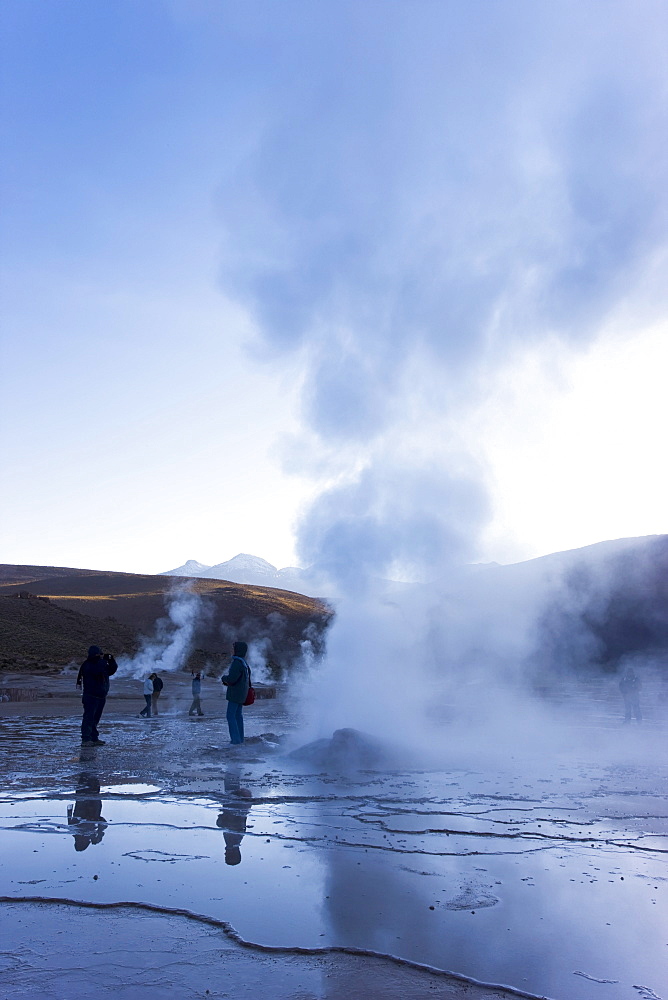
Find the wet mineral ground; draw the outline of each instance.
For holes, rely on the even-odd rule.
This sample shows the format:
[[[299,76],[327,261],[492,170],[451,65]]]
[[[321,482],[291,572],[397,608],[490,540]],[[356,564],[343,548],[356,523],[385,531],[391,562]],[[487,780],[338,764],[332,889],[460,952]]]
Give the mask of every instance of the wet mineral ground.
[[[247,741],[242,747],[229,746],[222,704],[202,718],[189,718],[181,704],[146,722],[121,703],[110,707],[100,726],[104,747],[80,747],[76,701],[54,716],[39,701],[0,719],[3,794],[0,801],[1,991],[2,998],[39,997],[68,1000],[112,994],[119,1000],[198,997],[265,997],[303,1000],[440,996],[485,1000],[516,995],[572,1000],[664,1000],[668,995],[668,728],[659,721],[625,727],[609,713],[587,718],[577,713],[563,725],[564,742],[548,756],[523,749],[477,757],[445,752],[438,761],[378,763],[353,733],[345,763],[319,744],[312,753],[290,754],[301,743],[295,721],[280,698],[246,709]]]

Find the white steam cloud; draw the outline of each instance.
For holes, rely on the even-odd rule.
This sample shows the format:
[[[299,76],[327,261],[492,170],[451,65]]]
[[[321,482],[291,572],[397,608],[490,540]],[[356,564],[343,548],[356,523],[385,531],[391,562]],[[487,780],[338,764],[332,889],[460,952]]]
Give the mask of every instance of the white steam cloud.
[[[191,651],[196,628],[204,615],[204,606],[201,597],[189,588],[187,584],[175,589],[165,596],[167,617],[160,619],[156,622],[154,637],[142,637],[139,651],[132,657],[122,656],[118,658],[119,669],[118,676],[124,677],[144,678],[153,672],[168,673],[178,671],[184,666]]]
[[[285,617],[277,612],[271,612],[262,620],[246,618],[238,625],[232,626],[223,621],[219,630],[224,640],[228,641],[231,654],[233,642],[238,640],[246,642],[249,647],[246,658],[251,668],[254,683],[265,684],[274,683],[283,677],[287,664],[296,665],[311,664],[317,656],[320,646],[317,627],[312,623],[306,626],[301,639],[295,646],[294,640],[288,641],[289,622]]]
[[[667,284],[660,275],[668,212],[665,152],[668,74],[663,48],[668,10],[655,0],[502,4],[476,0],[447,3],[343,3],[319,5],[317,19],[301,4],[265,5],[262,26],[235,25],[251,59],[269,38],[280,57],[258,72],[257,90],[264,112],[254,140],[226,176],[220,211],[228,235],[221,276],[226,290],[251,308],[268,355],[299,351],[306,369],[303,399],[306,432],[286,447],[294,466],[326,472],[329,485],[302,519],[298,537],[302,561],[331,579],[339,600],[318,697],[324,730],[338,724],[410,733],[425,722],[425,689],[438,675],[445,693],[489,716],[499,703],[498,676],[514,684],[530,641],[533,609],[508,595],[480,593],[459,567],[476,558],[477,540],[489,514],[481,473],[457,444],[457,414],[473,407],[490,376],[518,351],[555,340],[586,345],[642,287],[644,321],[665,309]],[[432,583],[404,596],[377,582],[387,577]]]

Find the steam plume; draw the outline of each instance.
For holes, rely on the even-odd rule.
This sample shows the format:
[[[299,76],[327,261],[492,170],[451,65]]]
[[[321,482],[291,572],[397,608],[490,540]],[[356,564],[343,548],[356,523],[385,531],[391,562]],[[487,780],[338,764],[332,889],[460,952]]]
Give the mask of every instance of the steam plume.
[[[264,81],[267,112],[252,151],[227,182],[223,216],[230,246],[223,263],[224,287],[252,308],[267,355],[300,351],[306,368],[303,408],[308,431],[289,450],[308,469],[327,467],[329,484],[301,521],[298,538],[302,560],[328,575],[340,596],[328,657],[339,687],[381,683],[389,670],[406,682],[406,663],[416,678],[440,648],[440,664],[469,662],[474,621],[480,628],[474,648],[509,664],[524,642],[525,620],[518,621],[517,635],[478,601],[467,622],[456,599],[461,564],[473,559],[488,510],[480,469],[460,454],[455,431],[457,414],[473,404],[490,374],[524,348],[553,339],[585,345],[643,284],[645,317],[665,306],[665,290],[647,280],[663,248],[668,199],[658,147],[666,133],[666,64],[658,39],[666,28],[666,8],[655,2],[579,5],[568,0],[552,4],[493,5],[475,2],[443,4],[337,4],[324,7],[325,20],[300,19],[285,52]],[[439,583],[418,609],[376,587],[379,577],[395,576]],[[285,37],[283,4],[262,29]]]
[[[192,644],[196,627],[204,612],[202,600],[198,594],[190,590],[187,585],[182,585],[166,595],[167,617],[156,621],[155,636],[143,638],[138,653],[133,657],[119,657],[119,676],[142,678],[153,672],[172,672],[182,669],[192,648]]]

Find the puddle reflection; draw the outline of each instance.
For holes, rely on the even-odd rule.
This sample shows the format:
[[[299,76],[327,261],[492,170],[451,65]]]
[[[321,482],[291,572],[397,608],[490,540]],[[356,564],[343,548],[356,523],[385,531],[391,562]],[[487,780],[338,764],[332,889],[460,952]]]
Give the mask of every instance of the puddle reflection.
[[[77,783],[75,804],[67,806],[67,821],[74,838],[74,848],[78,853],[86,850],[91,844],[96,845],[102,841],[108,823],[102,815],[102,801],[100,793],[100,782],[97,774],[90,771],[82,771]]]
[[[232,866],[240,864],[242,860],[240,846],[247,829],[247,818],[253,803],[251,790],[241,785],[241,777],[239,768],[233,767],[226,772],[224,779],[225,792],[227,800],[216,821],[217,826],[222,829],[225,843],[225,863]]]

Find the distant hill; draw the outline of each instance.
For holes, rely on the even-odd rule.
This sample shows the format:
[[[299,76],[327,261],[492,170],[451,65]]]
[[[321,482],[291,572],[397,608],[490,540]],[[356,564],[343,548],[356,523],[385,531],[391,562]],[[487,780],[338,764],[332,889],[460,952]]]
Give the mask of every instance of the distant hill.
[[[79,576],[95,576],[106,575],[105,571],[86,569],[75,569],[64,567],[55,567],[11,564],[0,564],[0,585],[28,584],[33,581],[46,578],[53,579],[68,576],[75,574]],[[132,575],[130,574],[116,574],[120,575]]]
[[[603,542],[577,550],[547,556],[532,562],[548,580],[541,611],[535,628],[540,645],[536,655],[548,670],[581,672],[597,667],[605,671],[615,671],[625,658],[641,655],[667,666],[668,654],[668,535],[657,535]],[[520,572],[531,563],[508,568]]]
[[[113,654],[133,653],[137,646],[137,637],[133,629],[112,619],[104,620],[63,607],[49,600],[33,595],[22,597],[16,594],[10,596],[0,596],[0,670],[33,671],[61,667],[72,662],[83,662],[90,644],[96,644]]]
[[[514,643],[525,673],[541,685],[569,675],[580,677],[616,672],[628,658],[642,658],[661,670],[668,669],[668,535],[656,535],[606,541],[505,566],[494,564],[472,566],[458,581],[456,599],[478,623],[480,646],[499,635],[510,649]]]
[[[323,602],[289,591],[210,580],[33,566],[0,565],[0,652],[0,665],[7,669],[17,657],[59,666],[81,658],[91,643],[104,644],[114,653],[134,653],[141,636],[153,636],[157,621],[166,617],[166,599],[177,584],[186,584],[202,599],[202,613],[196,629],[193,655],[200,665],[205,659],[220,660],[228,655],[232,636],[264,641],[269,659],[276,670],[287,669],[301,653],[300,643],[307,631],[316,643],[322,640],[332,612]],[[20,592],[29,592],[34,598],[16,598]],[[58,637],[49,645],[48,634]],[[49,602],[39,601],[38,597],[47,597]]]

